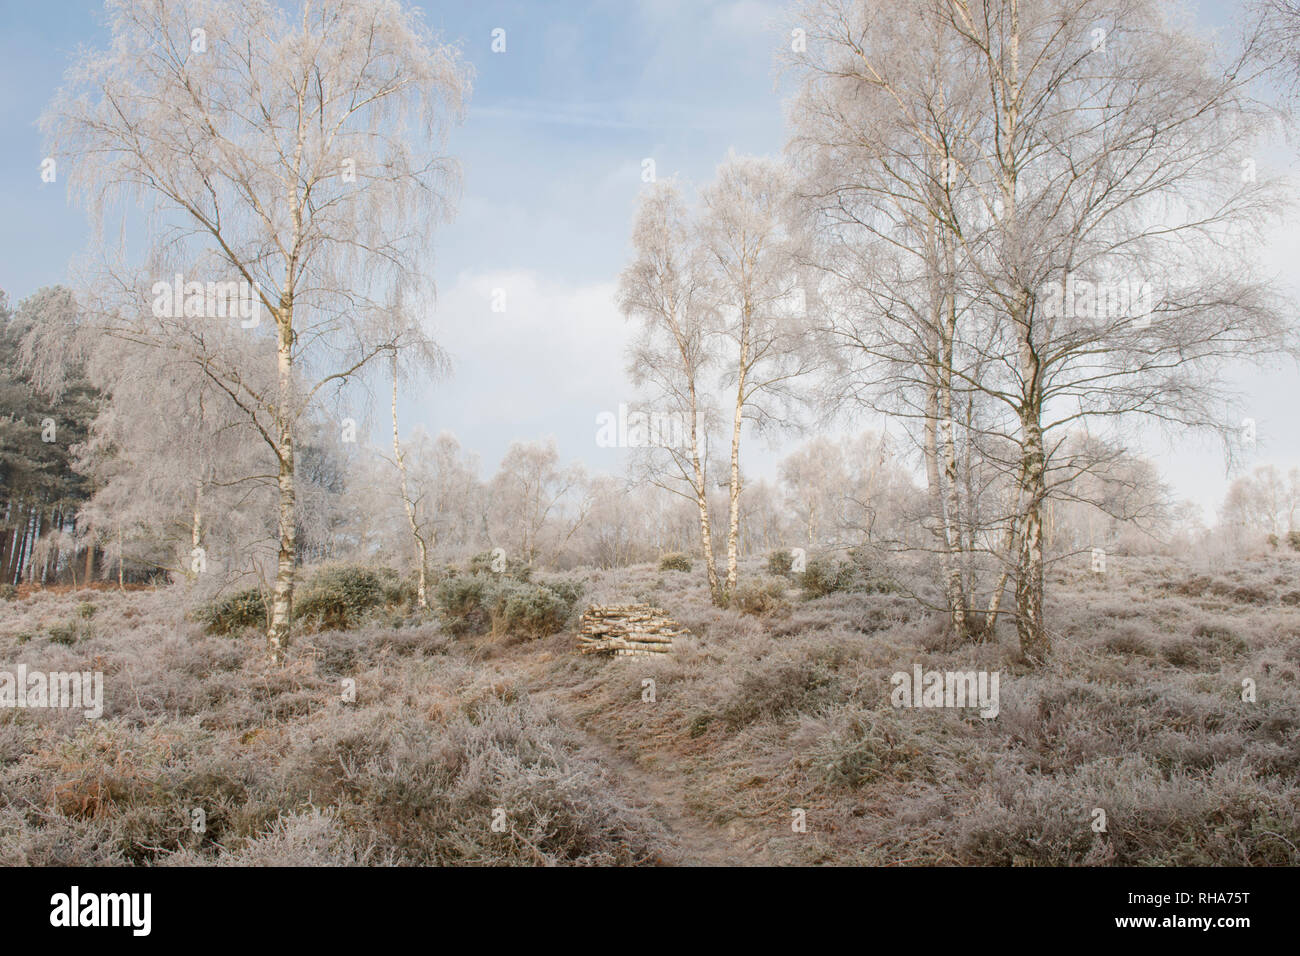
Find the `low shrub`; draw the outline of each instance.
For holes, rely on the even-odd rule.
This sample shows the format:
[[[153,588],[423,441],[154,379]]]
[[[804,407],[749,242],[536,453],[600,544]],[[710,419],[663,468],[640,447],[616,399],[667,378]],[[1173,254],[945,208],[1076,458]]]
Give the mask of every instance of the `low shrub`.
[[[498,584],[493,591],[491,609],[491,628],[494,635],[506,634],[528,638],[542,637],[562,630],[572,610],[572,604],[549,586],[511,581]]]
[[[1192,630],[1193,637],[1198,639],[1201,648],[1218,657],[1231,657],[1244,653],[1247,649],[1247,644],[1232,629],[1222,625],[1212,624],[1199,624]]]
[[[1195,575],[1180,583],[1166,586],[1176,594],[1186,597],[1201,597],[1211,586],[1213,582],[1209,576],[1203,575]]]
[[[1235,602],[1246,604],[1261,605],[1271,602],[1271,594],[1261,588],[1244,585],[1233,589],[1230,596]]]
[[[378,570],[359,565],[337,565],[320,568],[295,599],[295,618],[319,629],[347,630],[356,626],[368,612],[385,604],[395,573],[390,571],[387,575],[390,586],[386,591],[384,579]]]
[[[1156,653],[1149,636],[1136,627],[1130,625],[1117,628],[1104,642],[1105,649],[1109,652],[1117,654],[1144,657],[1151,657]]]
[[[571,579],[558,578],[545,581],[544,586],[556,594],[569,606],[570,610],[574,609],[585,594],[586,588],[582,581]]]
[[[814,599],[838,592],[895,593],[899,590],[897,584],[880,570],[872,565],[864,554],[850,550],[848,560],[840,560],[827,555],[811,559],[799,580],[806,599]]]
[[[545,636],[560,630],[565,626],[582,594],[582,584],[566,580],[541,583],[479,573],[454,577],[440,582],[435,593],[445,627],[453,634],[477,634],[489,631],[495,635],[509,634],[528,638]]]
[[[405,606],[412,607],[416,605],[418,598],[418,584],[417,577],[414,572],[404,577],[391,568],[382,568],[377,572],[380,580],[380,586],[382,594],[382,603],[387,607]]]
[[[1201,648],[1194,642],[1189,640],[1177,640],[1166,646],[1163,650],[1163,655],[1166,661],[1176,667],[1183,668],[1197,668],[1202,662]]]
[[[660,571],[673,571],[690,572],[693,567],[692,559],[688,555],[681,553],[670,553],[663,556],[660,561],[659,568]]]
[[[769,574],[777,576],[785,576],[791,573],[794,561],[793,555],[788,549],[781,549],[770,552],[767,559],[767,569]]]
[[[378,608],[414,604],[415,584],[389,568],[372,568],[361,565],[327,565],[318,569],[299,590],[294,599],[294,619],[309,629],[320,630],[330,629],[347,630],[357,627],[367,615]],[[265,597],[259,589],[251,588],[218,598],[198,608],[192,615],[210,634],[235,634],[250,628],[263,628],[267,625],[268,611]]]
[[[810,762],[827,785],[837,788],[857,789],[881,780],[910,780],[929,771],[928,741],[902,727],[893,713],[873,713],[851,705],[840,705],[830,715],[828,732],[819,737]]]
[[[768,615],[789,606],[785,599],[787,585],[785,580],[779,576],[741,582],[731,597],[731,605],[742,613],[758,616]]]
[[[198,608],[191,616],[202,625],[205,631],[212,634],[234,634],[253,627],[265,627],[267,622],[267,610],[263,594],[257,589],[247,589],[217,599]]]
[[[805,570],[800,577],[800,583],[806,599],[815,599],[835,592],[850,590],[853,583],[852,568],[846,563],[827,557],[818,557],[808,562]]]
[[[469,561],[467,567],[468,573],[472,575],[477,574],[498,576],[520,581],[530,581],[533,569],[521,559],[491,551],[474,555]]]
[[[51,625],[48,629],[48,636],[53,643],[70,646],[76,643],[83,636],[80,626],[75,622],[68,622]]]
[[[453,576],[440,581],[435,589],[435,599],[439,607],[444,627],[452,634],[480,633],[486,630],[490,622],[485,598],[493,586],[492,580],[480,574]]]
[[[834,697],[838,684],[834,671],[826,662],[815,660],[777,660],[763,662],[744,673],[718,715],[731,731],[761,720],[797,713],[811,712]]]

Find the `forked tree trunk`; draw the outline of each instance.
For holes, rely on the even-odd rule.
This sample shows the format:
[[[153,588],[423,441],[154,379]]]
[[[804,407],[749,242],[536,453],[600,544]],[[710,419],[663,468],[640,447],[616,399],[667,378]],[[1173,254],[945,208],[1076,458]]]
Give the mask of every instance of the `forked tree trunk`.
[[[1029,290],[1017,289],[1010,318],[1020,337],[1017,371],[1023,390],[1019,412],[1021,423],[1021,465],[1019,499],[1023,509],[1020,516],[1016,592],[1017,629],[1023,657],[1033,664],[1045,663],[1051,651],[1043,614],[1044,576],[1042,511],[1046,495],[1046,468],[1042,418],[1043,392],[1042,363],[1035,343]],[[1006,131],[999,159],[1002,177],[1002,202],[1010,247],[1019,247],[1018,199],[1017,192],[1019,168],[1013,152],[1017,143],[1021,101],[1019,0],[1009,0],[1009,38],[1004,69],[1003,119]]]
[[[1005,591],[1010,578],[1010,565],[1006,564],[999,573],[994,587],[990,595],[989,602],[975,637],[980,641],[989,640],[994,634]],[[1009,563],[1013,554],[1017,554],[1018,543],[1017,530],[1019,520],[1018,505],[1009,517],[1003,546],[1000,552]]]
[[[1020,542],[1016,591],[1017,628],[1022,654],[1030,663],[1044,663],[1050,652],[1050,642],[1046,632],[1043,613],[1044,573],[1042,508],[1045,495],[1045,463],[1041,427],[1036,413],[1028,416],[1022,423],[1022,491],[1024,507],[1020,521]]]

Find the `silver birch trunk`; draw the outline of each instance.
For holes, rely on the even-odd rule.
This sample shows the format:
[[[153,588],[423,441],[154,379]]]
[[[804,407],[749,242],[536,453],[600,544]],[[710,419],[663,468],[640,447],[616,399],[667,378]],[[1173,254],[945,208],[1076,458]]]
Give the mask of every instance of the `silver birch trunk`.
[[[690,402],[692,465],[697,506],[699,514],[701,550],[706,566],[707,576],[711,599],[714,604],[719,604],[722,599],[713,547],[711,523],[707,493],[707,480],[700,451],[700,440],[698,424],[698,408],[695,384],[692,379],[689,389]]]
[[[296,501],[293,423],[289,412],[292,399],[292,305],[278,321],[278,340],[277,359],[281,400],[277,412],[277,451],[278,467],[277,481],[279,493],[278,522],[279,543],[276,575],[268,637],[268,651],[273,662],[282,663],[290,640],[296,557]]]
[[[397,412],[398,382],[397,354],[395,350],[392,354],[392,376],[393,380],[391,410],[395,461],[399,470],[400,492],[409,527],[416,547],[417,571],[417,602],[420,608],[427,609],[427,582],[428,546],[417,522],[414,504],[409,494],[405,457],[400,444]]]

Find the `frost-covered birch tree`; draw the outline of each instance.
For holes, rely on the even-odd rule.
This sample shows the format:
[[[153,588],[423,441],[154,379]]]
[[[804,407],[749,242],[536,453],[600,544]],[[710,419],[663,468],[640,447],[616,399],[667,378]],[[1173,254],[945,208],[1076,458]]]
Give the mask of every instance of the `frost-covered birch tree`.
[[[711,310],[717,317],[717,331],[726,343],[718,348],[730,409],[726,570],[721,589],[726,596],[736,589],[742,485],[740,451],[745,422],[757,428],[790,424],[792,409],[803,400],[802,381],[817,365],[806,320],[806,293],[800,286],[798,240],[791,225],[787,171],[776,161],[732,155],[719,167],[715,180],[703,193],[698,228],[711,274]]]
[[[107,5],[110,46],[81,53],[41,123],[73,194],[87,205],[103,236],[134,235],[133,209],[145,211],[144,268],[121,286],[126,295],[116,308],[103,310],[101,331],[154,342],[187,358],[193,375],[213,383],[244,415],[273,457],[278,493],[278,555],[268,641],[272,658],[281,659],[290,634],[295,568],[295,439],[298,422],[325,388],[339,387],[377,358],[422,336],[414,325],[394,330],[384,305],[398,295],[418,301],[431,225],[449,213],[458,178],[456,164],[443,152],[447,128],[458,120],[471,84],[459,54],[431,33],[417,12],[393,0],[318,0],[286,6],[262,0],[115,0]],[[232,322],[226,306],[238,296],[240,330],[264,345],[259,356],[271,379],[244,366],[230,350],[209,349],[198,329],[205,323]],[[166,335],[139,328],[164,314]]]
[[[713,601],[723,601],[714,549],[708,478],[710,464],[707,425],[712,413],[707,378],[716,360],[709,337],[713,313],[707,260],[698,241],[691,213],[675,183],[658,183],[643,195],[633,229],[633,260],[620,276],[619,303],[624,314],[638,323],[637,334],[629,353],[629,372],[635,385],[651,389],[651,405],[659,412],[677,416],[683,423],[683,443],[645,449],[644,462],[653,485],[692,501],[698,517],[698,541]]]
[[[798,60],[804,83],[793,119],[802,160],[818,174],[824,228],[911,250],[934,250],[905,273],[922,288],[939,324],[938,348],[913,355],[921,383],[952,375],[954,390],[977,400],[983,425],[970,438],[994,457],[1015,450],[997,463],[1013,480],[1007,543],[1014,557],[1015,617],[1023,655],[1042,662],[1051,650],[1043,609],[1045,503],[1053,492],[1051,474],[1078,474],[1078,466],[1059,468],[1072,429],[1114,430],[1133,420],[1228,433],[1234,430],[1224,369],[1235,358],[1274,359],[1293,344],[1271,286],[1258,267],[1261,229],[1278,210],[1278,192],[1268,177],[1242,174],[1269,116],[1248,90],[1254,75],[1242,50],[1224,50],[1186,24],[1171,5],[1151,0],[938,0],[894,9],[852,0],[817,0],[801,10],[809,44]],[[902,246],[888,223],[904,219],[911,238]],[[945,414],[931,406],[920,417],[938,423],[942,446]],[[876,316],[866,315],[857,327],[870,342]],[[855,288],[881,287],[880,274]],[[933,243],[915,242],[933,229]]]

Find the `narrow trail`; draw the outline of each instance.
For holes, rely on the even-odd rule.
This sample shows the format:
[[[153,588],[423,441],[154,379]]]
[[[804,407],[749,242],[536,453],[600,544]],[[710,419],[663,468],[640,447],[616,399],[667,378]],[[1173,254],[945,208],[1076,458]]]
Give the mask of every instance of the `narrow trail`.
[[[534,700],[550,708],[564,727],[578,739],[582,754],[606,769],[619,788],[634,804],[642,806],[668,831],[668,845],[662,858],[665,864],[687,866],[750,866],[763,864],[761,849],[746,845],[730,828],[718,825],[694,812],[688,805],[686,780],[666,762],[661,765],[653,751],[632,754],[598,726],[578,686],[553,684],[545,663],[526,650],[497,658],[491,662],[502,676],[519,682]]]
[[[649,807],[652,814],[668,831],[674,852],[665,862],[684,866],[746,866],[759,864],[755,853],[744,845],[728,830],[700,817],[686,805],[684,781],[676,774],[666,774],[645,766],[620,750],[614,742],[594,731],[576,710],[571,699],[562,691],[539,689],[530,692],[534,698],[551,705],[562,718],[564,725],[580,739],[586,754],[606,768],[633,798]]]

